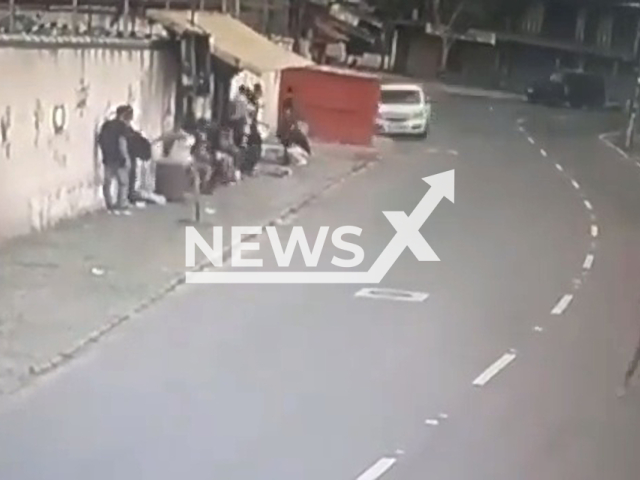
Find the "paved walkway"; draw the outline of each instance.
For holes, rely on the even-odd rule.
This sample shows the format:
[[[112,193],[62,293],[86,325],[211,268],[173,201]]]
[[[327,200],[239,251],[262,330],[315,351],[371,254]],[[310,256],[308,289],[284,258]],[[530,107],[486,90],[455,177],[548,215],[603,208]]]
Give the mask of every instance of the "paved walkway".
[[[49,371],[112,328],[172,290],[182,282],[184,266],[184,225],[189,224],[193,209],[187,204],[169,204],[135,211],[132,216],[112,216],[103,212],[72,221],[44,233],[11,241],[0,246],[0,306],[0,393],[8,393],[21,387],[33,376]],[[263,176],[248,179],[233,187],[222,188],[206,199],[204,220],[198,229],[210,232],[211,225],[263,225],[273,221],[291,209],[299,208],[329,187],[370,163],[373,155],[338,147],[323,146],[317,148],[315,157],[308,166],[296,168],[293,176],[281,179]]]

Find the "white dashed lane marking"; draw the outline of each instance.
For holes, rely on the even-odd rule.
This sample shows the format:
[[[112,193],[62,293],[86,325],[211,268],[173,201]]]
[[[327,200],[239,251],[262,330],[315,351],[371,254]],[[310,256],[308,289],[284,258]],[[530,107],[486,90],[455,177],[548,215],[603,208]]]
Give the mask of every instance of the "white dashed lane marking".
[[[359,476],[358,476],[356,480],[375,480],[379,478],[387,472],[397,461],[397,459],[390,457],[383,457],[377,462]]]
[[[595,238],[597,237],[599,233],[599,229],[597,225],[593,224],[592,226],[591,224],[591,236]]]
[[[563,167],[559,164],[556,163],[555,166],[558,171],[562,172],[564,171]]]
[[[530,144],[534,145],[535,144],[535,140],[532,137],[528,136],[527,139],[528,140]]]
[[[565,294],[558,302],[552,310],[551,313],[553,315],[561,315],[567,308],[573,299],[573,295],[571,294]]]
[[[424,292],[416,292],[385,288],[364,288],[355,293],[355,297],[398,301],[415,302],[424,302],[429,296],[429,294]]]
[[[548,155],[545,149],[540,149],[540,152],[542,156],[546,158]]]
[[[510,364],[516,358],[516,354],[512,352],[505,354],[501,357],[495,362],[491,365],[481,374],[473,381],[473,386],[483,386],[489,382],[496,375]]]
[[[579,183],[575,180],[572,179],[571,181],[572,185],[576,190],[580,189],[580,187]]]
[[[592,205],[588,200],[584,200],[584,204],[587,209],[591,211],[592,209],[593,211],[593,207]]]
[[[583,269],[586,270],[590,270],[592,267],[594,260],[594,255],[592,254],[588,254],[585,258],[583,265]]]
[[[637,167],[640,167],[640,162],[636,161],[635,163]]]

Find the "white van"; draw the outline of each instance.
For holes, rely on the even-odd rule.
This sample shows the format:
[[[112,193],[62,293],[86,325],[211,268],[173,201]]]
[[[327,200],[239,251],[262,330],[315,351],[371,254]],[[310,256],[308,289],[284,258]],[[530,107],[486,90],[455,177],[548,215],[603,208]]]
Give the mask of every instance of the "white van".
[[[424,93],[421,86],[416,84],[382,84],[380,90],[380,99],[376,124],[377,129],[380,134],[408,134],[424,137],[428,136],[432,110],[431,103]]]

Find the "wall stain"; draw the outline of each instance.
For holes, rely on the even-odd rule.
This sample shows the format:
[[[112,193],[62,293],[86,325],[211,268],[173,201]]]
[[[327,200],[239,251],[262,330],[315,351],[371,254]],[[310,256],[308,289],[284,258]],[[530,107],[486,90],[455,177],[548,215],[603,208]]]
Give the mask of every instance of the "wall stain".
[[[0,145],[4,151],[6,159],[11,159],[11,144],[9,136],[11,129],[11,121],[12,111],[10,106],[6,106],[5,111],[0,120]]]
[[[135,92],[134,88],[132,84],[129,84],[128,89],[127,100],[127,104],[133,106],[135,102],[136,98]]]
[[[66,168],[68,163],[68,156],[64,153],[60,151],[56,148],[53,152],[53,158],[56,163],[62,168]]]

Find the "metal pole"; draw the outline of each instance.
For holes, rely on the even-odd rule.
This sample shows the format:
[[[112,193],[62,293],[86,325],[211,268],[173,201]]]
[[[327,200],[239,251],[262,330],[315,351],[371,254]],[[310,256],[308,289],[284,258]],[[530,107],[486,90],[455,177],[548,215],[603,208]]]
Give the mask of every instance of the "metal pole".
[[[240,17],[241,8],[240,5],[240,0],[235,0],[235,17],[238,18]]]
[[[196,4],[196,0],[193,0],[191,3],[191,7],[190,23],[193,25],[195,25],[195,20]]]
[[[269,31],[270,1],[268,0],[263,0],[263,33],[267,36],[270,32]]]
[[[625,147],[628,151],[633,147],[638,113],[640,105],[640,50],[639,45],[640,19],[637,26],[637,32],[634,44],[634,54],[636,70],[636,82],[632,104],[629,113],[628,123],[625,134]]]
[[[78,32],[78,0],[73,0],[72,3],[72,28],[73,34],[77,34]]]
[[[628,150],[632,148],[634,143],[635,132],[637,119],[640,103],[640,66],[638,60],[636,63],[636,73],[637,77],[636,82],[633,100],[629,115],[625,138],[625,148]]]
[[[15,0],[9,0],[9,11],[10,9],[9,18],[9,33],[14,33],[15,31],[15,19],[16,9]]]
[[[124,0],[123,18],[124,20],[125,29],[125,33],[128,34],[130,33],[130,0]]]

